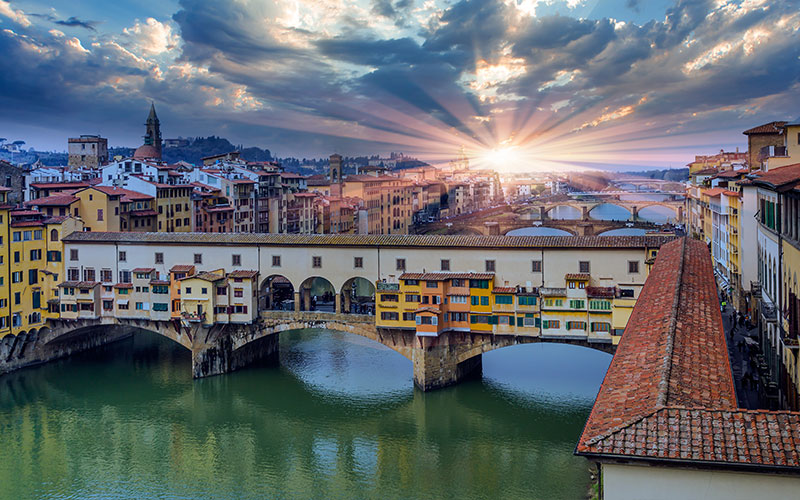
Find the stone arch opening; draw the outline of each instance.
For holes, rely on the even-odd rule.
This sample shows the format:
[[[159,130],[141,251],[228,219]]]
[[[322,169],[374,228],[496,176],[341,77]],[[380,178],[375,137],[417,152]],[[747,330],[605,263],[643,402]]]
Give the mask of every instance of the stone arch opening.
[[[559,203],[542,208],[544,213],[549,218],[559,220],[581,220],[583,213],[583,207],[569,203]]]
[[[315,276],[308,278],[301,283],[299,290],[300,311],[313,312],[335,312],[336,308],[336,292],[335,288],[330,281],[323,277]]]
[[[337,311],[348,314],[359,314],[370,315],[374,314],[375,308],[375,285],[368,280],[362,277],[355,277],[349,279],[342,285],[340,295],[340,306]]]
[[[259,310],[283,310],[292,311],[295,309],[294,302],[295,298],[294,291],[294,287],[289,279],[282,275],[275,274],[267,277],[262,283],[259,292]]]
[[[611,201],[606,201],[590,207],[588,210],[589,217],[595,220],[610,220],[615,221],[630,220],[633,216],[633,211],[629,206]],[[602,217],[600,213],[595,210],[597,210],[607,206],[614,207],[612,210],[619,209],[619,215],[613,214],[610,218]],[[623,210],[625,214],[622,213]]]

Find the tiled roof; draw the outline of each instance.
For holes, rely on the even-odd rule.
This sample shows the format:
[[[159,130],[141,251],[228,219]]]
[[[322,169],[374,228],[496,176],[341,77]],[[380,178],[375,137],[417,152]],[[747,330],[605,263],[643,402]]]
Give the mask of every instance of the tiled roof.
[[[713,175],[717,173],[717,169],[715,168],[707,168],[693,173],[690,175]]]
[[[100,283],[96,281],[82,281],[77,284],[77,288],[92,288],[99,285]]]
[[[724,188],[718,187],[714,187],[716,188],[706,189],[701,191],[702,194],[707,196],[714,197],[718,196],[722,193],[726,191]]]
[[[153,279],[148,282],[152,285],[168,285],[170,284],[170,280]]]
[[[494,273],[469,273],[447,272],[439,272],[437,273],[405,273],[400,276],[399,279],[413,279],[429,281],[441,281],[451,279],[491,279],[494,277]]]
[[[258,274],[258,270],[237,270],[232,272],[227,275],[232,278],[253,278]]]
[[[77,287],[80,282],[78,281],[66,281],[59,284],[58,287]]]
[[[440,310],[438,308],[427,306],[423,306],[425,307],[421,307],[416,310],[415,309],[415,313],[425,312],[429,312],[435,314],[439,314]]]
[[[800,182],[800,163],[798,163],[777,168],[771,169],[767,172],[759,173],[757,177],[753,181],[754,184],[767,186],[777,188],[787,185],[793,186]]]
[[[517,289],[516,287],[494,287],[492,291],[492,293],[498,294],[496,293],[505,294],[516,293]]]
[[[133,285],[130,283],[119,283],[114,285],[114,288],[122,289],[123,288],[129,288],[127,289],[133,288]]]
[[[578,444],[576,453],[596,457],[703,462],[707,465],[741,466],[800,467],[800,413],[739,410],[737,405],[710,257],[706,246],[700,241],[683,238],[662,247],[633,311]]]
[[[589,273],[568,273],[564,276],[566,280],[575,280],[586,281],[590,280],[591,277]]]
[[[43,225],[43,221],[41,220],[33,220],[29,221],[12,221],[10,225],[12,226],[10,227],[26,227],[39,226]]]
[[[75,231],[62,240],[72,243],[88,242],[114,243],[179,244],[195,245],[202,244],[222,244],[292,246],[395,247],[421,247],[450,249],[454,247],[464,247],[496,249],[555,248],[656,248],[676,238],[672,236],[503,236],[441,235],[373,235],[339,234],[316,235],[255,233],[157,233],[131,232],[79,232]]]
[[[155,271],[155,269],[153,268],[136,268],[131,272],[138,273],[149,273]]]
[[[788,122],[782,121],[774,121],[769,123],[758,126],[747,130],[742,133],[746,135],[755,134],[777,134],[782,132],[781,128]]]
[[[748,170],[744,169],[740,169],[738,170],[727,170],[719,173],[714,177],[721,178],[736,178],[748,174]]]
[[[129,212],[131,216],[138,217],[143,217],[154,216],[158,215],[158,211],[151,209],[147,209],[149,210],[133,210]]]
[[[43,222],[46,224],[59,224],[70,218],[70,216],[66,215],[64,216],[55,216],[46,218]]]
[[[25,202],[24,206],[64,206],[69,205],[79,200],[77,197],[71,194],[58,193],[45,197],[39,198]]]
[[[555,296],[557,297],[566,296],[566,288],[548,287],[542,287],[538,289],[541,296]]]
[[[56,182],[54,183],[31,183],[30,187],[37,189],[47,189],[82,188],[88,187],[90,183],[84,182]]]
[[[615,297],[616,293],[615,287],[586,287],[586,292],[588,297],[607,298],[611,298]]]
[[[194,266],[192,265],[176,265],[169,269],[171,273],[189,272],[193,272],[194,270]]]
[[[183,278],[181,280],[194,279],[200,279],[206,281],[212,282],[217,281],[224,279],[224,275],[220,274],[217,274],[209,272],[201,272],[194,275]]]

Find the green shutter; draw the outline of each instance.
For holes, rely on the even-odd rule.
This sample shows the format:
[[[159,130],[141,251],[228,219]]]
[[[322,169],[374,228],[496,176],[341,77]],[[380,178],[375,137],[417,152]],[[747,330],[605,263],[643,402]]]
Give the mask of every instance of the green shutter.
[[[524,318],[522,317],[517,317],[516,320],[516,324],[518,327],[522,327],[523,325]]]

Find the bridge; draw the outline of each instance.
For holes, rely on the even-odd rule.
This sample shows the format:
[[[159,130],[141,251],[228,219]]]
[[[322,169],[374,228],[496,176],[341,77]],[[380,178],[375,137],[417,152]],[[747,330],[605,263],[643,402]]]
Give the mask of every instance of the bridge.
[[[533,201],[517,210],[517,213],[533,215],[537,215],[539,219],[543,221],[550,218],[550,212],[557,207],[565,206],[573,208],[577,210],[581,213],[581,220],[585,222],[592,220],[590,215],[591,211],[603,205],[612,205],[620,207],[628,211],[632,215],[626,220],[634,222],[639,221],[639,212],[643,209],[656,206],[669,208],[674,212],[676,222],[680,224],[684,222],[684,202],[681,200],[669,201],[671,200],[659,201],[623,201],[619,200],[581,201],[574,200],[570,201],[538,202]]]
[[[539,312],[538,304],[518,305],[515,294],[531,296],[538,287],[563,288],[566,274],[589,270],[602,287],[620,286],[630,292],[621,307],[630,309],[646,278],[652,253],[672,238],[659,236],[607,237],[603,238],[533,237],[308,235],[171,233],[117,233],[81,232],[63,237],[68,280],[59,284],[64,292],[55,296],[48,321],[0,339],[0,373],[79,352],[147,329],[175,341],[191,352],[195,378],[225,373],[276,353],[280,331],[310,328],[340,330],[375,340],[402,354],[413,363],[415,384],[426,390],[453,384],[477,371],[483,352],[511,345],[534,342],[556,342],[580,345],[609,352],[615,348],[607,329],[597,333],[584,325],[581,330],[534,328],[531,312]],[[375,316],[377,283],[397,283],[401,275],[446,267],[454,273],[488,276],[487,305],[495,287],[512,299],[511,304],[473,311],[467,300],[462,311],[474,316],[500,314],[506,321],[495,324],[484,321],[431,334],[420,333],[407,318]],[[69,281],[79,277],[100,276],[102,281]],[[192,274],[179,278],[178,270]]]
[[[340,331],[368,338],[392,349],[412,362],[415,385],[425,391],[440,388],[480,374],[483,353],[513,345],[541,342],[564,343],[586,347],[613,354],[616,347],[613,343],[585,338],[533,335],[498,335],[474,332],[448,332],[437,337],[418,337],[413,330],[378,328],[373,316],[367,315],[317,312],[262,311],[258,320],[250,324],[202,326],[198,324],[186,324],[179,321],[157,321],[137,319],[106,318],[70,320],[52,320],[49,326],[23,334],[0,339],[0,366],[4,372],[59,358],[147,331],[158,334],[182,346],[191,353],[193,378],[199,378],[228,373],[258,361],[277,359],[280,332],[304,329],[322,329]]]
[[[503,236],[514,230],[540,227],[558,229],[566,232],[574,236],[595,236],[614,229],[633,228],[656,231],[663,227],[655,223],[641,220],[634,222],[623,221],[554,219],[539,221],[515,217],[513,218],[501,218],[494,220],[458,220],[453,222],[445,221],[427,224],[417,229],[420,234],[469,235]]]

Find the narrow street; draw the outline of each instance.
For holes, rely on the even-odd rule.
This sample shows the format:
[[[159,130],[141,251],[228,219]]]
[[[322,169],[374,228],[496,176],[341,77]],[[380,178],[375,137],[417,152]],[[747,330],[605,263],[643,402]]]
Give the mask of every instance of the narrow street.
[[[732,316],[734,309],[728,304],[722,312],[724,329],[739,407],[758,410],[761,406],[757,387],[758,376],[757,371],[751,369],[750,363],[751,355],[755,356],[758,345],[758,330],[757,326],[750,329],[736,321],[736,327],[732,336],[731,331],[733,325]]]

